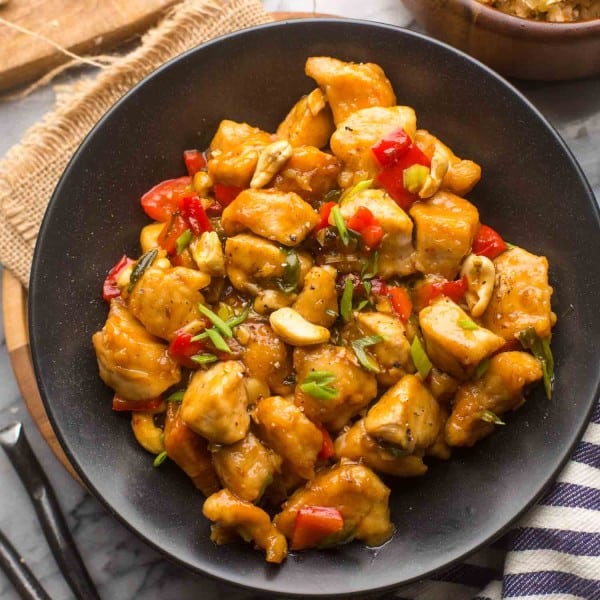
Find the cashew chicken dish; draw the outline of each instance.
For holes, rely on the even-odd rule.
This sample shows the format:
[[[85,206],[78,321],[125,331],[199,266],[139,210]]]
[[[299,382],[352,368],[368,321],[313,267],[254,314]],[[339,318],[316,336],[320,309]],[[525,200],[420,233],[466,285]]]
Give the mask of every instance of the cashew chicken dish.
[[[418,128],[414,109],[399,103],[388,79],[379,65],[318,56],[306,60],[305,72],[317,85],[294,105],[273,133],[246,123],[222,120],[208,148],[183,152],[187,175],[158,183],[141,197],[141,207],[152,221],[140,231],[141,257],[120,259],[104,280],[103,297],[110,305],[106,324],[92,337],[102,380],[114,391],[113,410],[131,412],[132,431],[142,448],[155,455],[154,467],[169,459],[182,469],[205,497],[202,514],[213,523],[211,537],[218,545],[241,539],[264,551],[268,562],[281,563],[290,550],[320,549],[358,540],[369,546],[380,546],[394,534],[388,504],[390,479],[425,475],[428,461],[450,458],[452,447],[471,446],[504,424],[503,415],[520,407],[529,384],[541,380],[549,397],[554,379],[550,340],[556,317],[552,311],[547,259],[510,244],[480,219],[477,207],[464,198],[480,179],[480,166],[458,156],[431,132]]]

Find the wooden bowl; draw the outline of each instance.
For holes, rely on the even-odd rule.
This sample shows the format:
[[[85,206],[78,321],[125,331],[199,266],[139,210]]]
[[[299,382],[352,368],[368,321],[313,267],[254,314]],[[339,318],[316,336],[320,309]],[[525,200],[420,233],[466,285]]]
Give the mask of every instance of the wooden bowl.
[[[562,80],[582,78],[600,73],[600,19],[570,23],[553,23],[536,21],[519,18],[482,4],[476,0],[402,0],[403,4],[411,11],[419,24],[431,35],[464,51],[506,76],[525,79],[546,80]]]

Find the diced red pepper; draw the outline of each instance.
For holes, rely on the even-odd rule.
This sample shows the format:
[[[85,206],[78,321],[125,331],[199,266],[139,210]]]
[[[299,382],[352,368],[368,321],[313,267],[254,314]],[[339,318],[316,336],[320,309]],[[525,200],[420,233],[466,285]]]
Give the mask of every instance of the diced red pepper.
[[[192,178],[188,176],[166,180],[156,185],[142,196],[141,201],[142,208],[151,219],[161,222],[167,222],[178,209],[178,204],[180,199],[193,193],[192,186]]]
[[[427,306],[436,298],[443,295],[458,303],[463,299],[468,287],[468,282],[465,275],[459,279],[454,281],[445,281],[427,282],[416,287],[414,292],[416,304],[419,310]]]
[[[502,238],[495,230],[488,226],[481,224],[478,230],[473,241],[472,250],[474,254],[485,256],[492,260],[495,258],[507,249],[507,245]]]
[[[193,175],[206,167],[207,163],[204,153],[196,149],[191,150],[185,150],[183,154],[185,165],[189,175],[193,177]]]
[[[121,397],[117,394],[115,394],[112,403],[112,409],[115,411],[148,411],[157,409],[163,401],[161,396],[158,397],[144,400],[129,400]]]
[[[121,259],[114,265],[107,275],[103,285],[103,299],[108,302],[113,298],[120,296],[121,292],[117,285],[118,278],[122,271],[135,261],[132,260],[125,255],[123,255]]]
[[[466,276],[463,276],[459,279],[454,281],[450,281],[442,284],[442,294],[446,296],[452,300],[457,303],[461,301],[464,297],[468,288],[468,281]]]
[[[215,197],[221,206],[225,207],[232,203],[239,194],[244,188],[235,186],[231,186],[218,183],[215,183],[213,187]]]
[[[389,297],[394,311],[403,322],[407,322],[412,312],[412,302],[406,290],[402,287],[393,287],[387,286],[386,293]]]
[[[157,239],[159,245],[170,255],[176,255],[176,245],[177,239],[190,227],[187,221],[178,211],[171,216],[170,220],[166,222]]]
[[[338,203],[332,201],[324,203],[319,210],[320,218],[320,223],[316,226],[315,231],[319,231],[329,226],[329,220],[332,208]]]
[[[199,235],[206,231],[212,231],[212,226],[200,200],[197,196],[188,196],[181,199],[179,204],[183,218],[189,223],[189,227],[194,235]]]
[[[364,243],[367,248],[372,249],[378,245],[383,237],[384,231],[377,219],[367,207],[360,206],[354,215],[350,217],[347,224],[349,228],[360,233]]]
[[[418,195],[410,193],[404,186],[404,170],[415,164],[420,164],[430,168],[431,161],[418,147],[412,144],[393,165],[383,169],[378,175],[376,179],[377,181],[397,203],[400,207],[406,210],[418,199]]]
[[[322,448],[318,455],[318,459],[326,460],[334,456],[335,453],[333,441],[327,429],[322,425],[318,425],[323,437]]]
[[[191,333],[184,331],[178,331],[175,337],[171,342],[169,346],[169,354],[182,365],[189,368],[195,368],[199,366],[198,364],[191,360],[191,357],[200,353],[204,350],[204,344],[202,340],[194,342],[192,340],[193,336]]]
[[[338,509],[333,507],[317,506],[308,506],[300,509],[296,516],[292,535],[291,546],[291,550],[299,550],[316,547],[326,538],[338,532],[343,529],[344,525],[343,517]]]
[[[384,235],[384,231],[380,224],[375,224],[367,227],[361,232],[361,236],[365,245],[369,249],[373,249],[379,245]]]
[[[409,136],[403,128],[398,128],[385,136],[376,144],[372,147],[372,151],[375,157],[381,166],[385,168],[395,164],[408,148],[411,144],[411,140]]]
[[[215,199],[205,210],[207,216],[212,217],[220,217],[223,211],[223,206]]]

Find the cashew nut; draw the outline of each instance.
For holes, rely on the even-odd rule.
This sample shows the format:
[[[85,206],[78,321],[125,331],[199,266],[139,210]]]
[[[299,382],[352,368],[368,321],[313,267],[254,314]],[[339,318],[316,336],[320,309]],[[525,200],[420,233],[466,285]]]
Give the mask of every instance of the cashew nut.
[[[212,187],[214,182],[211,176],[208,172],[204,171],[199,171],[193,175],[192,186],[197,195],[201,197],[206,197],[209,191]]]
[[[495,279],[495,268],[493,263],[488,257],[471,254],[465,260],[461,269],[461,275],[466,276],[468,284],[468,288],[465,296],[470,312],[473,317],[479,317],[484,313],[491,299],[494,287]]]
[[[256,405],[260,399],[265,398],[270,396],[270,390],[267,384],[258,378],[252,377],[244,378],[244,384],[246,388],[246,392],[248,397],[248,405],[251,406]]]
[[[275,175],[291,156],[293,152],[293,148],[289,142],[285,140],[280,140],[270,144],[264,148],[259,156],[254,174],[250,183],[250,187],[254,189],[258,189],[263,187],[270,182]]]
[[[296,346],[302,346],[323,343],[327,342],[330,337],[330,331],[326,328],[312,323],[303,318],[298,312],[288,307],[274,311],[270,316],[270,323],[275,333],[281,337],[286,343]]]
[[[213,231],[207,231],[202,233],[200,237],[197,237],[192,240],[189,247],[193,258],[200,271],[215,277],[221,277],[225,275],[225,261],[221,244],[217,232]]]
[[[160,453],[164,450],[163,431],[155,425],[153,417],[153,412],[147,412],[133,412],[131,424],[135,437],[140,445],[149,452],[156,454]]]
[[[440,144],[436,144],[431,160],[430,172],[418,194],[420,198],[425,199],[430,197],[436,193],[439,189],[443,179],[449,167],[449,158],[448,154]]]

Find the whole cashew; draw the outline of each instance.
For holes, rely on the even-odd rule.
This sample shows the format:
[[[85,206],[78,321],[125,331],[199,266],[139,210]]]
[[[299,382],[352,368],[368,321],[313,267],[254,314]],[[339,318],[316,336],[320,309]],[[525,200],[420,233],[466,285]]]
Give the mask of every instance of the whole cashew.
[[[481,316],[485,311],[491,299],[495,282],[495,268],[493,263],[488,257],[471,254],[465,260],[461,269],[461,275],[466,276],[468,284],[468,288],[466,294],[466,301],[472,316],[477,317]]]

